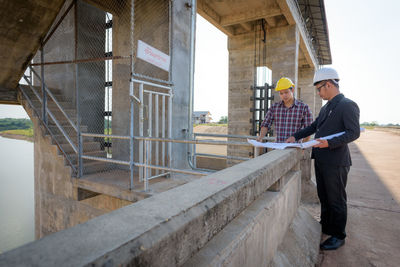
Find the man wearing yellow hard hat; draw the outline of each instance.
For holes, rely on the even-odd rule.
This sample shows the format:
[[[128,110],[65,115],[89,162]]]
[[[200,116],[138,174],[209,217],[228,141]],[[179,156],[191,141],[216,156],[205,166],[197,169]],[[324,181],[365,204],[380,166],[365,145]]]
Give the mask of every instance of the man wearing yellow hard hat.
[[[279,92],[279,94],[281,101],[276,103],[268,110],[264,120],[261,125],[260,135],[258,136],[257,141],[261,141],[265,136],[273,123],[274,125],[274,129],[276,134],[277,142],[283,142],[297,131],[310,125],[313,120],[310,108],[304,103],[294,98],[294,83],[288,78],[282,77],[277,83],[275,91]]]

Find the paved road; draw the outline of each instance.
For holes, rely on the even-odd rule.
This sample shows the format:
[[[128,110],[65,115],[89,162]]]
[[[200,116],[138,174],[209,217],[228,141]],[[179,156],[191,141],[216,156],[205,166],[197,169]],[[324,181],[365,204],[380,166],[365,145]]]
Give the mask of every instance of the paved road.
[[[400,132],[395,133],[371,130],[366,130],[356,142],[351,145],[353,164],[349,176],[347,188],[348,196],[348,216],[346,245],[335,251],[329,251],[321,252],[321,267],[335,266],[400,266],[400,139]]]

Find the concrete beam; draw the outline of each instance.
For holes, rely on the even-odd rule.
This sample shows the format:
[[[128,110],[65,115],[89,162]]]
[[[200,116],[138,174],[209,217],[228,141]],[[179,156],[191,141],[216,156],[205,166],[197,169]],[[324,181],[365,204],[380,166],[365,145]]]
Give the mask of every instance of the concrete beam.
[[[232,25],[239,24],[265,18],[273,17],[282,14],[282,13],[281,9],[277,6],[273,6],[263,9],[257,9],[237,14],[229,15],[221,17],[220,22],[221,26],[225,26],[224,27]]]
[[[18,99],[18,94],[16,89],[12,89],[1,86],[0,87],[0,104],[7,104],[16,105],[20,105],[20,101]]]
[[[0,255],[0,266],[24,266],[28,265],[47,266],[56,266],[61,264],[67,266],[83,266],[87,265],[100,266],[132,265],[139,266],[179,266],[185,262],[214,236],[265,192],[271,185],[291,171],[297,171],[301,154],[298,150],[290,149],[286,150],[274,151],[178,187],[93,219],[85,223],[45,237],[37,241]]]
[[[253,27],[253,24],[250,22],[244,22],[240,24],[243,28],[244,29],[247,31],[252,31]]]
[[[198,0],[197,3],[197,12],[209,22],[224,33],[229,36],[233,36],[234,34],[234,30],[230,27],[223,27],[221,24],[221,16],[203,0]]]
[[[307,30],[303,22],[302,17],[298,10],[297,5],[294,0],[276,0],[277,3],[282,11],[283,14],[290,25],[297,25],[300,33],[301,39],[300,45],[304,53],[312,68],[317,68],[318,64],[318,60],[314,52],[314,46],[313,48],[308,39]]]
[[[267,23],[270,27],[276,27],[277,23],[277,21],[276,17],[267,17],[269,18],[265,18],[265,19]]]
[[[30,1],[17,0],[13,1],[2,1],[0,12],[0,25],[2,25],[0,32],[0,51],[3,51],[0,55],[0,61],[2,65],[0,72],[0,85],[9,88],[16,88],[20,79],[28,64],[35,54],[40,45],[40,41],[44,38],[51,26],[63,5],[66,0],[52,0]]]

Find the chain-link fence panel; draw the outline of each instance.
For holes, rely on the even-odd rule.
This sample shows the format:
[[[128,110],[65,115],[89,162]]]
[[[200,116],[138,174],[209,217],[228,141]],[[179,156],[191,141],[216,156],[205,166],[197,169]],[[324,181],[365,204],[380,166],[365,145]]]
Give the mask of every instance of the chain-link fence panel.
[[[77,0],[66,2],[44,41],[40,52],[35,56],[32,66],[36,74],[33,86],[37,92],[37,104],[39,109],[43,109],[43,103],[46,103],[49,128],[59,140],[66,155],[71,158],[74,166],[81,170],[77,175],[90,175],[96,173],[119,172],[119,176],[126,176],[129,172],[132,161],[144,163],[147,155],[147,164],[168,166],[171,145],[159,142],[151,142],[146,147],[143,140],[135,140],[133,144],[130,139],[133,135],[137,136],[170,137],[170,116],[172,91],[169,72],[170,41],[171,31],[170,0],[102,1],[88,1]],[[136,177],[140,171],[143,177],[144,168],[134,170]],[[148,175],[158,175],[162,171],[150,171]],[[160,60],[159,55],[165,55],[160,62],[154,62]]]

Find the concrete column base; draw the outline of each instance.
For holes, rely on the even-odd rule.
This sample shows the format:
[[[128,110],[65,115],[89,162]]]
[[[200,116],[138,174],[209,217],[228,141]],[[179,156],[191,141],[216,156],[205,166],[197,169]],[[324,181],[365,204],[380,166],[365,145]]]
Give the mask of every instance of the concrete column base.
[[[321,234],[321,228],[319,223],[302,207],[300,207],[293,221],[285,235],[283,241],[280,245],[270,265],[271,267],[294,266],[315,266],[318,260],[319,250],[319,245]]]
[[[284,240],[286,234],[291,224],[299,225],[306,229],[307,226],[297,222],[292,222],[296,214],[300,200],[300,185],[301,181],[300,172],[296,171],[287,174],[283,179],[283,184],[280,190],[276,192],[268,191],[263,194],[250,206],[230,223],[219,233],[204,247],[188,261],[183,266],[268,266],[272,261],[279,246]],[[315,240],[314,235],[308,234],[314,238],[304,242],[309,244],[305,247],[318,247],[319,243],[319,237]],[[314,234],[320,232],[319,228],[313,227],[311,232]],[[302,254],[307,255],[307,251],[303,251]]]

